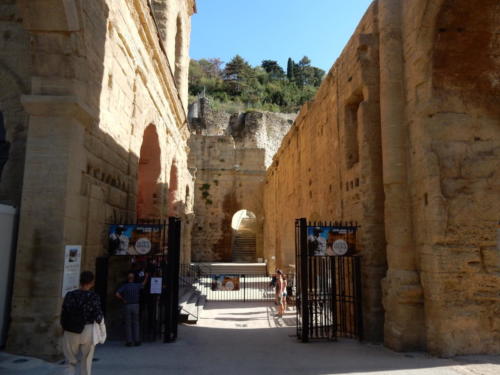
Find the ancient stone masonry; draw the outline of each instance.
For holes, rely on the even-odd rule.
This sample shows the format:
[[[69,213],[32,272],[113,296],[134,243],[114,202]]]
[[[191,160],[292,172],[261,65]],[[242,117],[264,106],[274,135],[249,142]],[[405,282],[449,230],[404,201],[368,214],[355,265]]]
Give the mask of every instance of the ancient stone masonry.
[[[190,18],[195,10],[194,0],[155,1],[153,10],[146,0],[103,1],[55,0],[0,0],[0,107],[5,121],[6,139],[10,145],[9,155],[0,179],[0,199],[21,205],[12,316],[7,347],[10,351],[46,357],[59,356],[61,287],[65,244],[80,244],[83,248],[83,269],[94,270],[96,257],[105,255],[107,223],[132,222],[139,218],[161,219],[174,214],[183,218],[183,262],[190,261],[190,222],[192,214],[193,178],[188,169],[187,78]]]
[[[500,2],[492,0],[467,1],[463,0],[377,0],[371,5],[343,52],[326,77],[314,100],[303,107],[268,170],[264,190],[264,255],[272,268],[274,256],[278,266],[285,267],[294,262],[294,218],[305,217],[314,220],[357,220],[361,225],[357,248],[363,257],[364,333],[369,340],[384,340],[387,346],[399,350],[426,349],[440,355],[500,352],[500,246],[496,241],[497,224],[500,219],[500,94],[499,76],[500,68]]]
[[[262,240],[263,209],[262,204],[263,185],[266,167],[271,160],[283,136],[287,133],[295,116],[291,114],[280,114],[265,112],[252,112],[231,114],[213,110],[206,98],[202,98],[190,107],[190,121],[193,133],[189,142],[190,148],[189,165],[196,177],[194,196],[194,211],[195,215],[192,233],[192,259],[196,261],[231,261],[233,237],[231,222],[234,214],[241,209],[250,210],[256,217],[256,257],[263,257]]]

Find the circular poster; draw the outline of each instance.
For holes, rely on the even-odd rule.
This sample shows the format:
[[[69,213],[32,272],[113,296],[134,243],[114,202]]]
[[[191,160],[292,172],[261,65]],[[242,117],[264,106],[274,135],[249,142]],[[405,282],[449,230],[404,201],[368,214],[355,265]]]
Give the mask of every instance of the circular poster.
[[[151,242],[148,238],[142,237],[137,240],[135,244],[135,250],[136,250],[138,254],[143,255],[147,254],[150,252],[152,245],[151,247]]]
[[[348,251],[348,245],[346,241],[341,239],[340,239],[333,242],[333,250],[336,255],[345,255]]]

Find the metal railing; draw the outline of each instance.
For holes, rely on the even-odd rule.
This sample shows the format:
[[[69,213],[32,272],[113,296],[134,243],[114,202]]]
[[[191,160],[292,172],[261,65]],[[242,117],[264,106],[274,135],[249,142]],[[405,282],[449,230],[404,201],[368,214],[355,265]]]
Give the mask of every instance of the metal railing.
[[[212,270],[208,267],[196,265],[181,265],[180,280],[180,285],[186,287],[191,287],[205,296],[207,301],[238,301],[242,302],[253,301],[273,301],[275,298],[275,288],[271,283],[271,277],[266,275],[240,274],[226,274],[212,273]]]

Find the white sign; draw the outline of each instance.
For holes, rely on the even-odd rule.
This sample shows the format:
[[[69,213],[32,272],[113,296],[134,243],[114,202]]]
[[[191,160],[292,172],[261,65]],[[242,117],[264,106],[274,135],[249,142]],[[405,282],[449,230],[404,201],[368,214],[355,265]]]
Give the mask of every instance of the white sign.
[[[64,272],[62,290],[62,297],[65,297],[66,293],[75,289],[79,288],[79,278],[80,274],[81,262],[82,249],[81,245],[65,245]]]
[[[160,277],[152,277],[151,279],[150,294],[161,294],[162,290],[162,278]]]
[[[144,237],[142,237],[138,239],[135,244],[135,250],[136,250],[138,254],[144,255],[149,253],[152,247],[151,242],[148,238]]]
[[[346,241],[344,240],[340,239],[333,242],[333,250],[336,255],[344,255],[347,253],[348,249],[348,245]]]

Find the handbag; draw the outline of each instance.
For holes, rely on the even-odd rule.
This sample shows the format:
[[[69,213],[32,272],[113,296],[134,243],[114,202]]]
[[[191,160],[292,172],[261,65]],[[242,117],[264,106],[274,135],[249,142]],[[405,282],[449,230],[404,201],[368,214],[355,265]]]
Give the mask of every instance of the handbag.
[[[100,323],[98,323],[94,321],[93,326],[92,337],[92,341],[93,345],[102,344],[105,342],[107,336],[105,323],[103,318]]]

